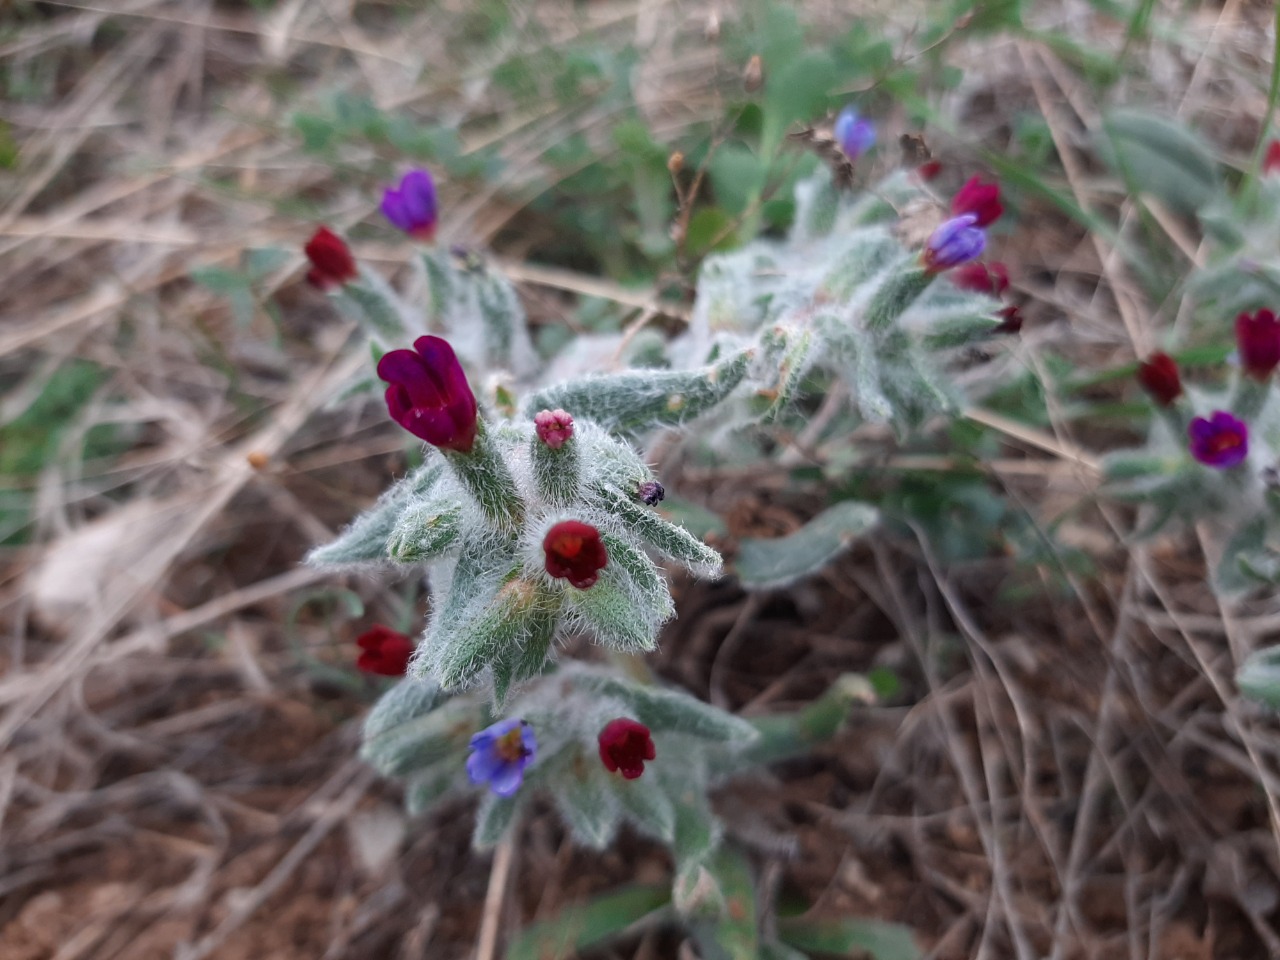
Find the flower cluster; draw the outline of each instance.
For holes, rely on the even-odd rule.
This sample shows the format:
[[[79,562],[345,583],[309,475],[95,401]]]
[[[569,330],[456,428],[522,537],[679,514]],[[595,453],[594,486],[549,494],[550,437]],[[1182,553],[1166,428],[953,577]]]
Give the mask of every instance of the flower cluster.
[[[514,718],[497,722],[474,734],[470,740],[470,753],[466,762],[468,777],[473,784],[488,784],[490,790],[499,797],[508,798],[514,795],[522,785],[526,768],[534,761],[537,751],[537,741],[532,725],[523,719]],[[597,736],[598,751],[603,766],[611,773],[619,773],[627,780],[637,779],[644,773],[645,763],[656,758],[656,747],[648,727],[634,719],[619,717],[607,723]]]
[[[1206,417],[1194,416],[1187,428],[1189,451],[1194,458],[1204,465],[1218,469],[1228,469],[1241,465],[1248,456],[1249,428],[1243,420],[1229,412],[1218,410]],[[1235,320],[1235,335],[1240,367],[1245,377],[1258,384],[1265,384],[1280,365],[1280,322],[1272,310],[1260,309],[1252,313],[1241,313]],[[1138,365],[1136,377],[1141,386],[1161,408],[1169,408],[1184,395],[1180,372],[1174,359],[1164,352],[1157,352]]]

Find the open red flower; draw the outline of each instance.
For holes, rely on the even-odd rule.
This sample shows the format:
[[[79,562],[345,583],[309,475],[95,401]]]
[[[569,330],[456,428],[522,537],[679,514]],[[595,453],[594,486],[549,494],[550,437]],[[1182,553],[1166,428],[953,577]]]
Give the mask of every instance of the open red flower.
[[[326,227],[320,226],[304,247],[304,252],[312,266],[306,276],[308,282],[321,290],[328,291],[342,286],[356,279],[358,275],[356,264],[349,248],[343,240]]]
[[[1002,215],[1003,211],[998,183],[983,183],[977,175],[967,181],[953,197],[951,211],[953,217],[971,213],[977,217],[975,226],[984,227],[992,223]]]
[[[394,420],[414,435],[439,448],[463,452],[471,451],[477,432],[477,402],[455,353],[447,341],[435,336],[423,336],[414,341],[414,350],[392,350],[382,356],[377,365],[378,376],[389,384],[385,396],[389,412]]]
[[[407,636],[380,624],[374,626],[359,636],[356,641],[362,651],[357,660],[357,667],[363,671],[384,676],[403,676],[415,647]]]
[[[543,541],[546,571],[550,576],[568,580],[571,585],[579,589],[587,589],[597,582],[600,570],[604,569],[608,561],[607,551],[596,528],[588,524],[573,519],[556,523],[547,533]]]
[[[1270,309],[1260,309],[1251,315],[1243,313],[1237,317],[1235,327],[1237,344],[1241,365],[1249,375],[1259,380],[1266,380],[1280,363],[1280,321]]]
[[[985,293],[997,299],[1009,288],[1009,276],[1007,268],[1002,262],[983,262],[975,261],[957,268],[949,274],[951,281],[962,289]]]
[[[636,779],[643,774],[645,761],[653,761],[656,756],[656,749],[648,727],[634,720],[626,718],[618,718],[609,722],[598,735],[599,754],[606,769],[611,772],[619,772],[628,780]]]
[[[1183,392],[1178,368],[1174,360],[1166,353],[1158,352],[1151,355],[1146,361],[1139,364],[1137,372],[1137,379],[1145,391],[1161,406],[1170,406]]]

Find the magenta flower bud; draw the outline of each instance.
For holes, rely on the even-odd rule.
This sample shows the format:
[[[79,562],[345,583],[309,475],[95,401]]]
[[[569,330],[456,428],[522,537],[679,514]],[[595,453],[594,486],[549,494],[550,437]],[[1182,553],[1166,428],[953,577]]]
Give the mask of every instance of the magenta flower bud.
[[[843,108],[835,121],[833,133],[835,139],[850,161],[855,161],[876,142],[876,133],[874,125],[868,120],[861,118],[854,106],[850,105]]]
[[[637,493],[640,500],[647,505],[654,506],[665,498],[665,488],[659,481],[647,481],[639,485]]]
[[[986,240],[985,233],[976,226],[977,214],[967,213],[943,222],[929,238],[923,256],[924,265],[929,272],[936,273],[976,259],[985,250]]]
[[[437,202],[434,182],[429,172],[424,169],[414,169],[403,175],[398,188],[385,188],[381,206],[382,212],[391,223],[415,239],[430,242],[434,237],[437,220]]]
[[[539,439],[549,447],[558,450],[574,435],[574,422],[572,416],[562,409],[550,410],[543,409],[534,418],[536,432]]]
[[[438,448],[463,452],[471,451],[477,432],[477,402],[453,350],[446,340],[434,336],[423,336],[414,341],[414,350],[391,350],[378,361],[377,375],[389,384],[385,396],[390,416],[409,432]]]
[[[976,217],[975,226],[985,227],[997,220],[1004,212],[1000,197],[1000,189],[998,183],[983,183],[977,175],[967,181],[953,197],[951,209],[952,216],[959,216],[973,213]]]
[[[1194,458],[1204,465],[1219,469],[1228,469],[1239,465],[1246,459],[1248,451],[1248,430],[1246,424],[1227,412],[1218,411],[1211,414],[1209,418],[1197,417],[1192,420],[1188,429],[1190,451]]]
[[[1271,310],[1261,309],[1251,315],[1243,313],[1237,317],[1235,325],[1236,338],[1241,365],[1248,374],[1258,380],[1267,380],[1280,362],[1280,322]]]
[[[499,797],[507,798],[513,796],[522,784],[525,767],[533,760],[537,747],[536,739],[531,725],[522,719],[511,719],[498,722],[473,735],[470,741],[471,753],[466,762],[467,773],[473,784],[488,783],[491,791]]]

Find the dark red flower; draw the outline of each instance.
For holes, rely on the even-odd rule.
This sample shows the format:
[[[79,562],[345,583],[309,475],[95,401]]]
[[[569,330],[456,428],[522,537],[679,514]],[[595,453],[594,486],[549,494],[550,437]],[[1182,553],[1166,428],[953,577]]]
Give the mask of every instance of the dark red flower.
[[[543,542],[546,572],[552,577],[566,579],[576,588],[586,589],[597,583],[599,572],[607,566],[608,556],[598,530],[591,525],[574,520],[566,520],[556,524],[547,532]]]
[[[1262,165],[1262,171],[1265,176],[1280,171],[1280,139],[1272,139],[1268,145]]]
[[[1006,266],[1000,262],[981,262],[975,261],[954,269],[949,275],[952,282],[962,289],[985,293],[996,298],[1000,298],[1009,287],[1009,275]]]
[[[1237,345],[1241,365],[1249,375],[1259,380],[1266,380],[1280,363],[1280,322],[1271,310],[1261,309],[1251,315],[1243,313],[1237,317],[1235,328]]]
[[[1011,305],[1000,310],[997,314],[1001,319],[1001,323],[991,330],[991,334],[1016,334],[1021,331],[1023,324],[1023,318],[1017,305]]]
[[[963,185],[953,198],[951,212],[953,217],[968,213],[977,216],[975,226],[985,227],[999,218],[1003,212],[1000,196],[1000,189],[998,183],[983,183],[978,176],[974,176]]]
[[[356,279],[358,274],[354,259],[346,243],[326,227],[320,226],[304,247],[304,252],[312,265],[306,276],[307,281],[317,288],[326,291],[340,287]]]
[[[471,451],[477,432],[477,402],[455,353],[447,341],[435,336],[423,336],[414,341],[414,350],[391,350],[378,361],[377,372],[379,377],[389,383],[385,396],[389,412],[394,420],[414,435],[439,448],[463,452]]]
[[[1161,406],[1170,406],[1183,392],[1178,368],[1174,360],[1167,353],[1157,352],[1149,357],[1146,361],[1139,364],[1137,372],[1137,379],[1145,391]]]
[[[357,660],[357,667],[363,671],[384,676],[403,676],[415,647],[407,636],[379,624],[374,626],[359,636],[356,641],[362,651]]]
[[[655,759],[656,749],[648,727],[634,720],[626,718],[618,718],[609,722],[598,735],[599,754],[606,769],[611,772],[620,772],[624,778],[631,780],[640,777],[644,771],[644,763]]]
[[[539,439],[549,447],[558,450],[573,436],[574,428],[574,422],[572,416],[562,409],[550,410],[545,409],[536,414],[534,419],[536,432]]]

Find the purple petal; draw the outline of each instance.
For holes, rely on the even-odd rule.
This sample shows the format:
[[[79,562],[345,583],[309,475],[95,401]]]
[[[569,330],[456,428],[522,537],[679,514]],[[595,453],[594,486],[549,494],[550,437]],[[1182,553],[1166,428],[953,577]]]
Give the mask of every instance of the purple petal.
[[[402,230],[407,231],[412,230],[414,225],[405,200],[400,191],[389,188],[384,191],[380,207],[383,214],[393,225]]]
[[[412,229],[432,225],[436,219],[436,199],[434,183],[429,173],[425,170],[415,169],[405,174],[400,183],[400,190],[404,199],[406,211],[412,220]]]
[[[473,784],[478,784],[492,781],[504,765],[502,761],[491,748],[491,747],[478,749],[469,756],[466,762],[466,767],[469,778]]]
[[[504,764],[490,780],[491,791],[500,797],[507,798],[515,794],[522,784],[525,759]]]
[[[537,744],[532,725],[526,724],[522,732],[522,743],[527,753],[526,760],[532,760],[537,751]]]
[[[379,361],[377,371],[379,378],[387,382],[402,386],[414,407],[427,408],[441,408],[446,400],[439,387],[439,378],[433,375],[431,363],[412,351],[400,349],[387,352]]]

